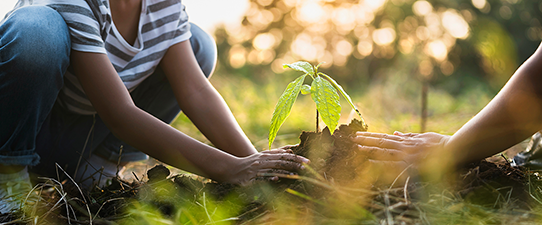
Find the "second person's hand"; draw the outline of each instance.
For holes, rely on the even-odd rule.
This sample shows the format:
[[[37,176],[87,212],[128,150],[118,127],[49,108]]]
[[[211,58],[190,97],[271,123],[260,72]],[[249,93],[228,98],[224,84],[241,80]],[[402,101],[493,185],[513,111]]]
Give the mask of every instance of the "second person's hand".
[[[352,139],[356,145],[355,150],[362,154],[366,159],[364,167],[369,170],[374,179],[382,183],[395,183],[408,177],[411,171],[419,172],[418,170],[422,164],[426,163],[429,156],[434,153],[437,154],[443,150],[450,137],[449,136],[431,132],[427,133],[410,133],[404,134],[396,131],[393,135],[379,133],[359,132]]]

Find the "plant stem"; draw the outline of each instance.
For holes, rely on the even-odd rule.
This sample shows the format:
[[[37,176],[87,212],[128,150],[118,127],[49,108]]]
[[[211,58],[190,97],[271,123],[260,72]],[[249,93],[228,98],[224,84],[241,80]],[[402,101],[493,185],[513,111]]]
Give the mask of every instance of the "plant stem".
[[[317,133],[320,132],[319,125],[319,113],[317,109],[316,112],[316,131]]]

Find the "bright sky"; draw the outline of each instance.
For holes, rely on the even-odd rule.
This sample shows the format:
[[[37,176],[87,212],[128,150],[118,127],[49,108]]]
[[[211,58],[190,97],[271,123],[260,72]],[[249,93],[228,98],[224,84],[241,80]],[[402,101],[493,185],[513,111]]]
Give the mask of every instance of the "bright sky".
[[[242,16],[248,8],[249,4],[248,0],[231,0],[227,1],[221,0],[184,0],[182,1],[185,6],[191,21],[197,24],[208,32],[212,32],[215,26],[221,23],[231,24],[232,23],[240,23]],[[0,0],[0,18],[3,18],[6,13],[11,10],[18,0]]]

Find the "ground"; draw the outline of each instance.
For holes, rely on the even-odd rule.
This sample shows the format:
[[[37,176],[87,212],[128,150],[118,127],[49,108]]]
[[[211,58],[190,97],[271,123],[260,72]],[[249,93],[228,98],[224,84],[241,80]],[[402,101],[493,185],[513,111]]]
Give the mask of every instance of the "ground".
[[[258,181],[248,187],[216,182],[189,174],[172,174],[166,166],[158,165],[140,175],[134,170],[126,173],[138,178],[131,182],[123,181],[127,178],[115,179],[108,186],[87,191],[81,190],[69,179],[61,182],[50,179],[38,188],[41,198],[39,204],[27,206],[25,212],[0,215],[0,223],[15,224],[204,224],[212,223],[241,224],[274,224],[278,223],[293,224],[387,224],[536,224],[542,220],[540,178],[537,172],[521,167],[510,167],[507,157],[499,156],[468,165],[441,182],[428,182],[418,177],[409,177],[401,184],[393,187],[370,183],[358,166],[363,159],[350,150],[353,144],[348,137],[358,130],[363,130],[358,121],[341,127],[331,135],[326,129],[319,133],[305,132],[300,135],[300,144],[293,148],[294,152],[312,159],[311,169],[300,175],[282,175],[279,182]]]

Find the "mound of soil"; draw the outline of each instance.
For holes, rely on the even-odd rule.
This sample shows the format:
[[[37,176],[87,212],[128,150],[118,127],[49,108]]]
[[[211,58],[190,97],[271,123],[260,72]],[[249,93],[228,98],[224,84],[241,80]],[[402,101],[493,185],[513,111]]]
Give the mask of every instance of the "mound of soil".
[[[343,124],[331,135],[327,126],[322,132],[303,132],[300,136],[300,144],[291,149],[294,153],[305,157],[311,160],[311,167],[315,169],[319,174],[324,175],[335,181],[340,182],[344,181],[347,182],[356,179],[356,171],[366,158],[353,149],[355,145],[351,138],[359,131],[368,131],[361,121],[355,119],[348,125]]]

